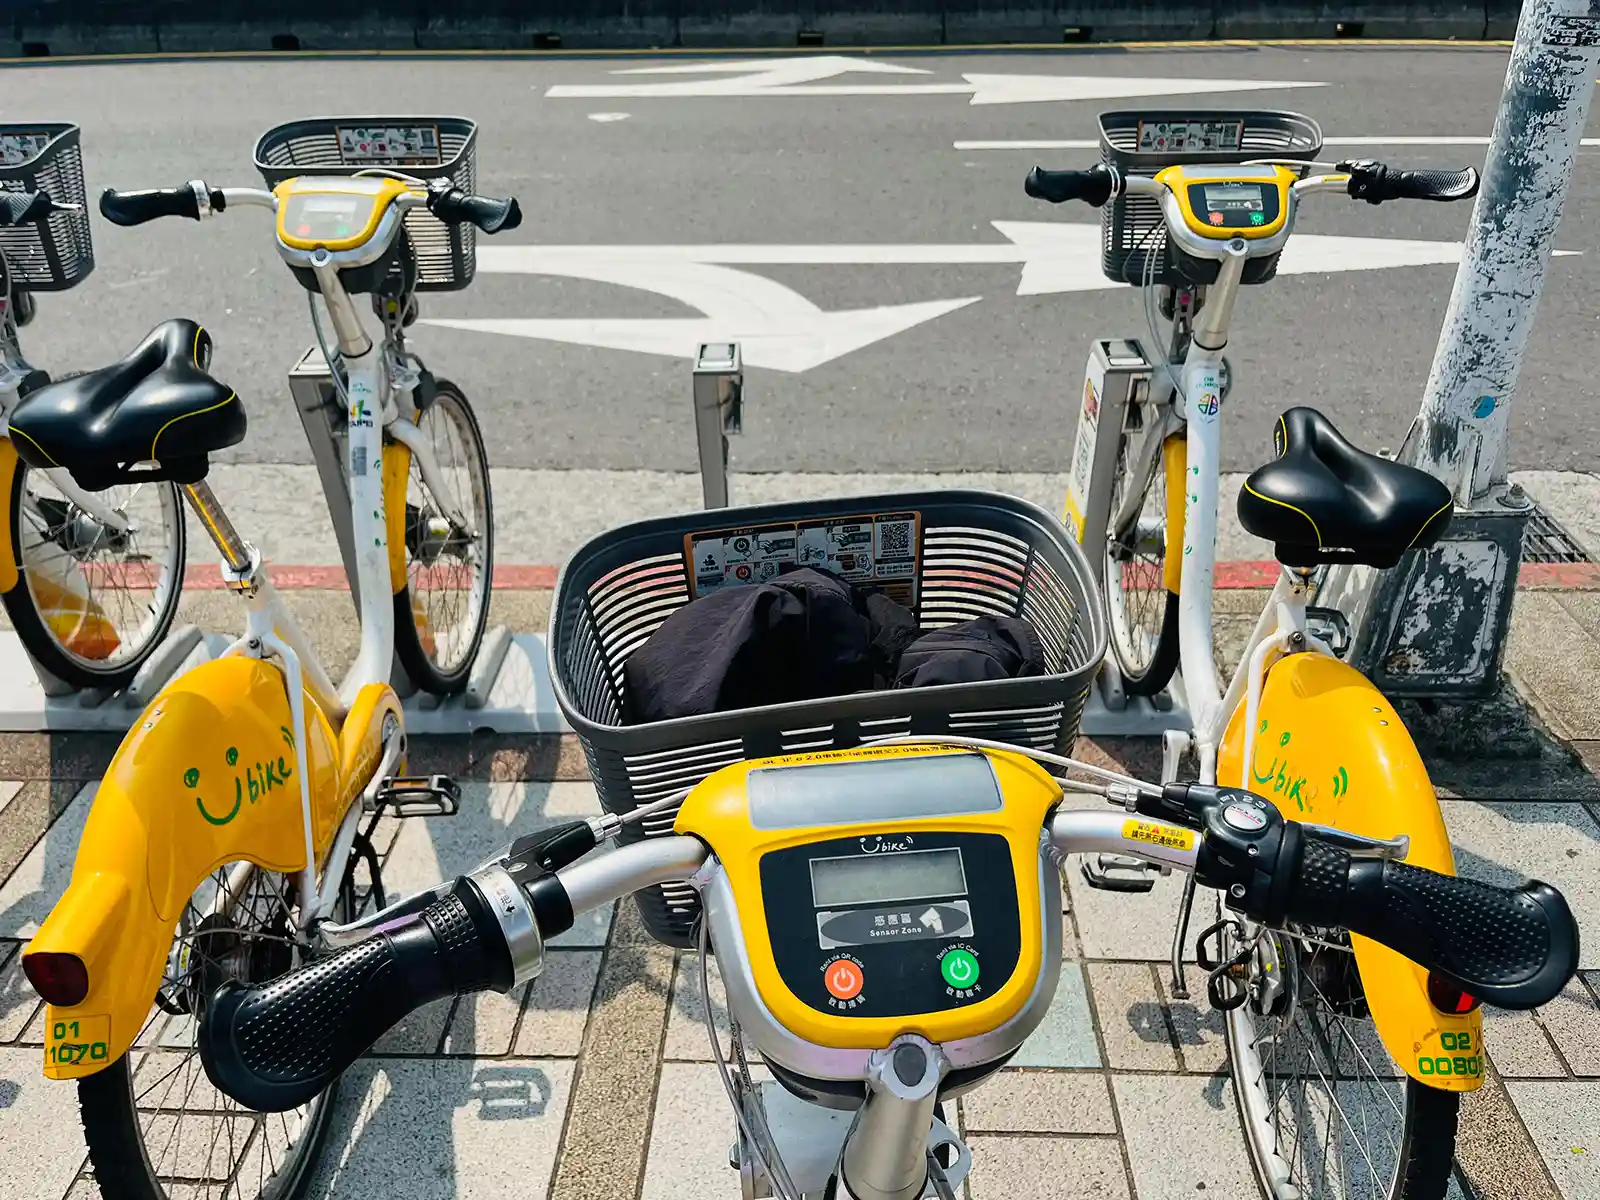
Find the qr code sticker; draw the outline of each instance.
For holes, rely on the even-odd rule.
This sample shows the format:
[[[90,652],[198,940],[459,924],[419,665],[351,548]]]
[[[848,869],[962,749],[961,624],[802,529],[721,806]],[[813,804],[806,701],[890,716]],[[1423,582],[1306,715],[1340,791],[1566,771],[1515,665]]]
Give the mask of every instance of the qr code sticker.
[[[913,524],[909,521],[882,522],[878,526],[878,555],[883,556],[909,556],[912,551]]]
[[[368,464],[367,446],[356,446],[351,449],[351,472],[354,477],[363,477],[367,474]]]

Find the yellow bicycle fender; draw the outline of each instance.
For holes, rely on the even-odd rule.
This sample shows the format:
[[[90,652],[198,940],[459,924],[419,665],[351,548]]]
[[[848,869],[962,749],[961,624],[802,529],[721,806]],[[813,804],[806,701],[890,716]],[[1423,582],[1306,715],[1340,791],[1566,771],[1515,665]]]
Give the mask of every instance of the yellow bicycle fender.
[[[203,664],[177,678],[152,701],[119,748],[97,790],[81,840],[68,887],[24,952],[24,957],[43,952],[76,954],[86,965],[90,989],[83,1003],[47,1009],[44,1074],[59,1079],[89,1075],[122,1057],[142,1028],[162,975],[177,922],[189,898],[210,873],[231,862],[247,860],[276,873],[300,870],[305,860],[300,793],[288,700],[280,669],[254,659],[230,656]],[[324,715],[307,696],[306,742],[314,824],[321,850],[325,851],[340,813],[337,743]]]
[[[0,438],[0,517],[4,518],[0,523],[0,593],[9,593],[18,585],[20,577],[17,568],[17,547],[13,544],[11,536],[11,515],[10,508],[14,477],[18,460],[15,449],[8,438]]]
[[[1170,595],[1177,595],[1180,590],[1185,525],[1187,453],[1186,438],[1178,435],[1166,438],[1162,447],[1165,490],[1166,543],[1163,566],[1163,587]]]
[[[382,449],[383,489],[385,504],[386,536],[393,594],[399,594],[408,584],[405,537],[406,531],[406,498],[411,456],[409,448],[400,442],[386,442]]]
[[[1405,833],[1410,839],[1407,863],[1454,876],[1453,855],[1438,801],[1417,749],[1393,707],[1364,676],[1345,664],[1321,654],[1303,653],[1284,657],[1269,669],[1262,693],[1247,788],[1273,802],[1287,818],[1325,825],[1384,840]],[[1351,939],[1368,1006],[1385,1047],[1401,1069],[1424,1084],[1449,1091],[1475,1091],[1482,1082],[1482,1012],[1459,1015],[1439,1012],[1427,998],[1427,971],[1398,953],[1354,934]],[[1217,782],[1233,787],[1241,782],[1244,701],[1234,712],[1218,755]]]
[[[369,780],[380,763],[385,729],[404,727],[400,701],[391,686],[386,683],[373,683],[364,686],[358,693],[344,721],[339,739],[341,794],[337,812],[330,814],[337,820]],[[392,771],[397,776],[405,771],[403,755]],[[325,842],[319,834],[319,846],[331,843],[334,830],[330,828]]]

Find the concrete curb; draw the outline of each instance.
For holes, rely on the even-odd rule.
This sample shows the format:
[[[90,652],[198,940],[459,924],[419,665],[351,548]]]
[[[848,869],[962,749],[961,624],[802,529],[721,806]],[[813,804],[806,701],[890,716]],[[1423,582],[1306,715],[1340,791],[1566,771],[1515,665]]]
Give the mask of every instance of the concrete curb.
[[[570,0],[558,6],[475,0],[418,0],[398,5],[361,0],[332,0],[306,15],[262,16],[258,5],[171,0],[131,20],[128,6],[103,0],[22,0],[0,18],[0,56],[29,58],[166,53],[405,50],[527,50],[912,45],[1052,44],[1119,41],[1290,38],[1399,38],[1475,40],[1511,37],[1519,13],[1517,0],[1382,0],[1360,3],[1193,0],[921,0],[724,0],[705,8],[679,0]]]

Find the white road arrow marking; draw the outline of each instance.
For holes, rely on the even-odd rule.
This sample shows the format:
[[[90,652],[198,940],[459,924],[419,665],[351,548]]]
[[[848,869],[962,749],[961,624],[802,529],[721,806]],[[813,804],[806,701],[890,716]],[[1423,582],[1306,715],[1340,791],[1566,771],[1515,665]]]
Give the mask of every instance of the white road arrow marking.
[[[444,327],[687,358],[692,358],[701,342],[738,341],[746,364],[793,373],[802,372],[975,302],[979,296],[827,313],[794,290],[755,274],[679,258],[639,259],[611,253],[588,257],[578,252],[522,261],[519,272],[580,278],[667,295],[706,315],[699,317],[652,319],[514,318],[464,319],[425,319],[423,323]]]
[[[698,75],[719,77],[641,83],[621,82],[590,85],[553,85],[544,92],[547,98],[631,98],[805,96],[892,96],[971,95],[971,105],[987,105],[1317,87],[1322,83],[1297,81],[992,74],[964,74],[962,83],[922,83],[880,84],[819,82],[848,73],[931,74],[926,70],[865,58],[820,56],[773,60],[697,63],[616,71],[614,75]]]

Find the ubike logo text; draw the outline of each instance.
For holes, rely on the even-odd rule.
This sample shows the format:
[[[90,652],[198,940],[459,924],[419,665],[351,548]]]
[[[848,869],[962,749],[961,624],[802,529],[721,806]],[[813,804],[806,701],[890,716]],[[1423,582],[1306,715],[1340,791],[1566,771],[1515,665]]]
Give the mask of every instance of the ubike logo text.
[[[183,774],[183,785],[191,791],[196,792],[195,803],[202,818],[211,825],[221,826],[229,824],[236,818],[245,804],[255,805],[273,791],[286,786],[294,771],[295,746],[293,736],[287,727],[280,726],[280,731],[289,753],[241,765],[238,748],[231,745],[223,755],[230,774],[233,794],[231,807],[219,815],[212,810],[223,806],[219,803],[209,804],[201,788],[204,781],[200,768],[191,766]],[[227,786],[225,782],[223,788],[225,797]]]

